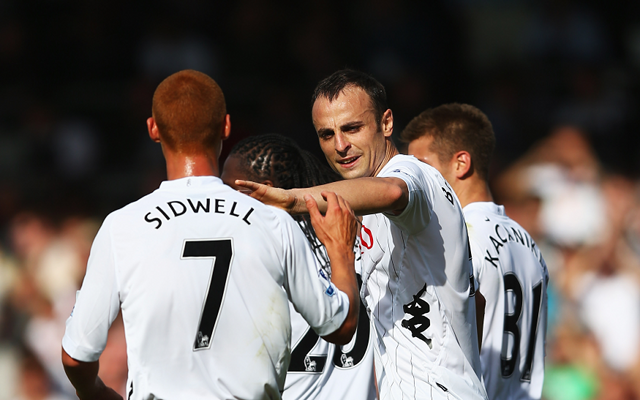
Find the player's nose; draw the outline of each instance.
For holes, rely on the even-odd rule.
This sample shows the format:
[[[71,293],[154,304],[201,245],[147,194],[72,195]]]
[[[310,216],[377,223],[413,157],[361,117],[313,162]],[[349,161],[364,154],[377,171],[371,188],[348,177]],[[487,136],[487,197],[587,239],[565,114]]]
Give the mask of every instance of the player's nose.
[[[349,149],[351,145],[344,134],[342,132],[338,132],[335,136],[334,147],[335,145],[335,150],[339,153],[346,153]]]

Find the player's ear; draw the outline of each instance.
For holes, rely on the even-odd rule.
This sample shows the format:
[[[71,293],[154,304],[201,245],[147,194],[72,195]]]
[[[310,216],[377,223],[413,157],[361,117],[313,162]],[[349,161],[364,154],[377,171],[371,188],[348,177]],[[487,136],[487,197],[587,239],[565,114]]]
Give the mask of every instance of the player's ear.
[[[381,120],[381,128],[383,132],[385,137],[391,137],[391,136],[393,132],[393,116],[392,111],[391,109],[387,109],[384,113]]]
[[[457,179],[464,179],[470,176],[473,171],[471,163],[471,158],[470,154],[466,151],[460,151],[454,154],[453,160],[455,164],[454,167],[455,174]]]
[[[160,141],[160,136],[158,128],[156,123],[153,117],[151,117],[146,120],[147,124],[148,132],[150,137],[154,142],[159,143]]]
[[[225,140],[229,138],[231,130],[230,114],[226,114],[224,122],[223,132],[222,135],[221,140]]]

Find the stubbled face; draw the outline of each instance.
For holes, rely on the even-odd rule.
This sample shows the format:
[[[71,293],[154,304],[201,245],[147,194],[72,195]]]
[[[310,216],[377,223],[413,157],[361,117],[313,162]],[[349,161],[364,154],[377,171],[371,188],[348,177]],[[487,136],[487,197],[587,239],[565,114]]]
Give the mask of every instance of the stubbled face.
[[[447,181],[452,185],[455,180],[455,175],[450,163],[441,163],[437,154],[432,149],[433,137],[431,136],[425,135],[409,143],[407,151],[409,155],[413,155],[417,159],[430,165],[439,171]]]
[[[356,87],[346,87],[337,98],[330,102],[327,98],[323,97],[317,99],[313,106],[312,117],[322,150],[331,167],[345,179],[351,179],[361,177],[374,177],[382,168],[389,153],[387,138],[391,136],[393,125],[393,120],[390,109],[385,112],[381,129],[378,128],[372,103],[369,97],[363,89]]]

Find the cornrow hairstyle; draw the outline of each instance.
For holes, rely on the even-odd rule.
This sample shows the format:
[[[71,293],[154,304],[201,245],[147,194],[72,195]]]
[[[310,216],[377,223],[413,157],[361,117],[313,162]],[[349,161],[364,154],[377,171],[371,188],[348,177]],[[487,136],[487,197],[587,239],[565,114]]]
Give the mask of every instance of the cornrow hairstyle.
[[[350,69],[345,69],[334,72],[333,74],[319,82],[314,91],[312,97],[311,105],[313,106],[318,98],[325,97],[331,102],[336,99],[345,88],[351,86],[360,88],[366,92],[370,99],[373,107],[378,128],[380,129],[384,112],[388,109],[386,91],[383,85],[370,75],[363,72]]]
[[[294,141],[284,136],[276,134],[264,134],[246,138],[236,144],[231,150],[229,156],[234,156],[239,159],[243,168],[249,179],[259,182],[270,180],[277,187],[285,189],[300,188],[315,186],[333,182],[343,178],[322,162],[310,152],[300,148]],[[329,260],[311,224],[309,214],[294,216],[311,245],[318,260],[327,274],[331,274]]]

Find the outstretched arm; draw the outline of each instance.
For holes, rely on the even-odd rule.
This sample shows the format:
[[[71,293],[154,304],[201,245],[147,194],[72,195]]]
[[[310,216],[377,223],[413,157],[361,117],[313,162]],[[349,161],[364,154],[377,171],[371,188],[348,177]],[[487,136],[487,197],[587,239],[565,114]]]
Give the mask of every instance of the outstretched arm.
[[[401,213],[408,203],[409,197],[407,184],[401,179],[392,177],[367,177],[334,182],[323,185],[307,188],[286,190],[272,187],[249,181],[237,180],[235,184],[251,190],[250,196],[266,204],[280,208],[292,214],[301,214],[309,212],[303,196],[311,195],[316,202],[321,212],[326,212],[327,203],[320,193],[325,191],[334,192],[344,198],[357,215],[363,215],[381,212],[393,212],[397,214]]]
[[[106,386],[98,376],[99,366],[99,362],[84,362],[76,360],[69,356],[63,348],[62,353],[62,362],[67,376],[74,387],[78,398],[82,400],[88,399],[95,400],[123,400],[121,396],[112,389]]]
[[[354,265],[355,256],[353,250],[355,239],[358,229],[358,224],[354,214],[345,200],[333,193],[321,192],[323,199],[328,205],[325,217],[321,214],[312,196],[306,195],[304,199],[309,212],[312,224],[318,238],[326,248],[331,264],[331,281],[339,290],[347,294],[349,301],[349,311],[347,317],[341,326],[334,332],[322,338],[330,343],[345,344],[350,341],[357,327],[360,301],[357,280]]]

